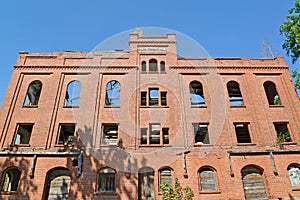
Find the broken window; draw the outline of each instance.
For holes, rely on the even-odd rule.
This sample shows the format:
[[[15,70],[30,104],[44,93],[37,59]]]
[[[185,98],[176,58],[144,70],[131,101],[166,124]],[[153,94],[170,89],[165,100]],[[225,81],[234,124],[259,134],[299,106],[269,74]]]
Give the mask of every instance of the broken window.
[[[64,104],[64,106],[69,107],[74,107],[79,106],[80,96],[81,87],[81,83],[78,81],[71,81],[68,85],[67,87],[65,99]]]
[[[148,167],[143,167],[145,168],[140,169],[138,173],[138,200],[155,199],[155,195],[154,178],[154,171],[152,168]]]
[[[166,183],[170,183],[171,186],[172,184],[172,172],[171,170],[167,168],[162,168],[164,169],[160,169],[159,172],[159,186],[161,186],[161,185]],[[160,190],[160,187],[159,188]]]
[[[199,176],[200,190],[203,191],[212,191],[217,190],[216,177],[216,172],[212,169],[207,167],[200,170],[199,171]]]
[[[190,92],[190,97],[191,105],[194,106],[205,106],[205,101],[204,97],[203,88],[201,83],[197,81],[192,81],[189,86]]]
[[[291,138],[287,125],[287,123],[274,123],[275,128],[277,135],[278,142],[282,143],[285,142],[290,142],[292,141]]]
[[[227,83],[228,97],[229,95],[230,106],[239,106],[244,105],[243,99],[242,96],[239,85],[236,81],[230,81]]]
[[[276,86],[273,82],[269,81],[265,81],[267,82],[264,82],[264,87],[265,91],[268,101],[269,105],[281,105],[281,101],[277,91]]]
[[[59,136],[57,144],[62,145],[71,145],[73,144],[75,129],[75,124],[60,124]]]
[[[114,80],[109,82],[108,82],[106,86],[106,92],[105,105],[108,106],[120,106],[120,91],[121,87],[119,82]]]
[[[209,139],[208,128],[208,124],[193,123],[195,124],[193,124],[194,130],[194,136],[195,144],[208,144],[210,143]]]
[[[6,192],[17,191],[18,186],[21,174],[20,170],[18,168],[14,167],[10,167],[3,172],[2,177],[2,181],[1,190],[2,192]]]
[[[141,91],[141,106],[159,106],[167,106],[167,92],[163,91],[161,92],[160,93],[158,88],[149,88],[148,101],[147,100],[147,92],[143,91],[142,93]]]
[[[245,199],[248,200],[254,200],[258,199],[262,200],[266,200],[269,198],[268,197],[266,189],[264,182],[263,173],[263,171],[259,169],[259,168],[255,166],[250,165],[245,167],[244,167],[241,172],[242,172],[242,180],[244,189]]]
[[[38,103],[42,87],[42,83],[39,81],[37,80],[30,83],[26,94],[25,100],[23,105],[26,106],[31,106],[38,105]]]
[[[159,105],[159,101],[158,94],[159,96],[158,88],[150,88],[149,91],[149,105],[151,106],[155,105]]]
[[[160,144],[160,124],[150,124],[150,144]]]
[[[162,61],[160,63],[160,70],[161,72],[165,72],[165,63],[166,62]]]
[[[299,166],[292,164],[294,165],[290,165],[288,168],[288,171],[290,179],[292,186],[293,187],[300,187],[300,170]]]
[[[146,62],[144,61],[142,61],[142,72],[146,72]]]
[[[118,125],[114,124],[110,125],[103,125],[103,137],[102,144],[113,145],[117,145],[118,141]]]
[[[158,71],[157,60],[155,59],[150,59],[149,62],[149,72],[157,72]]]
[[[18,124],[17,127],[16,136],[15,134],[14,144],[16,145],[29,144],[30,139],[33,127],[33,124]]]
[[[149,125],[149,135],[148,133],[148,129],[146,128],[141,128],[141,136],[140,140],[141,144],[159,144],[161,145],[165,144],[169,144],[169,128],[162,128],[161,130],[161,127],[159,123],[153,123]]]
[[[248,127],[248,123],[238,123],[234,124],[235,126],[235,130],[238,143],[251,143],[251,140],[249,131]]]
[[[101,169],[98,174],[98,192],[115,192],[115,181],[116,173],[114,169],[106,167],[108,168]]]

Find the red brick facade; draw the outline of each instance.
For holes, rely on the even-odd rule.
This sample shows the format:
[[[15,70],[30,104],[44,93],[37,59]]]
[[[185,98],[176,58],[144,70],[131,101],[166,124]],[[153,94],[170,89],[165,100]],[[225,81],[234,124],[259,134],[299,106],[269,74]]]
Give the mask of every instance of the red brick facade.
[[[295,91],[285,60],[280,57],[272,59],[226,58],[177,58],[175,35],[170,34],[165,37],[142,37],[137,34],[130,34],[129,51],[103,52],[94,52],[20,53],[0,113],[0,163],[1,199],[48,199],[52,177],[56,177],[60,173],[67,177],[68,193],[69,199],[148,199],[162,199],[159,187],[163,171],[170,172],[167,177],[178,178],[182,186],[189,185],[194,193],[194,199],[300,199],[300,175],[297,170],[300,165],[300,101]],[[68,84],[75,80],[80,82],[79,104],[70,106],[65,104]],[[38,103],[31,105],[25,103],[30,84],[37,80],[41,85]],[[19,171],[21,176],[11,175],[19,180],[17,186],[7,184],[10,169],[15,174]],[[67,126],[66,133],[75,126],[74,135],[67,135],[68,141],[62,135],[62,126]],[[31,126],[31,134],[25,136],[18,130]],[[234,87],[228,92],[230,80]],[[285,138],[278,141],[280,136]],[[255,187],[251,186],[252,180]]]

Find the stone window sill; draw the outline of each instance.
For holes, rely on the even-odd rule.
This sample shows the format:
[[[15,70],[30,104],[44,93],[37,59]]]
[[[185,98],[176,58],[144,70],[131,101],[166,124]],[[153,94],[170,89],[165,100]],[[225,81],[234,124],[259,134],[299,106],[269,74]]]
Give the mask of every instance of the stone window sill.
[[[1,190],[0,195],[16,195],[19,193],[16,191],[2,191]]]
[[[254,143],[238,143],[237,146],[256,146],[256,144]]]
[[[210,190],[206,191],[200,191],[199,194],[221,194],[221,192],[217,190]]]

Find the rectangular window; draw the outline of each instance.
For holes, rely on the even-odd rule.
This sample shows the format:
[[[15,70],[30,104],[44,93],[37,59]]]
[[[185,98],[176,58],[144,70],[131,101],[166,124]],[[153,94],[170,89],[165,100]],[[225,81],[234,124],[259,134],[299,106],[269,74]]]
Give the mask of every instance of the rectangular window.
[[[169,128],[164,128],[162,129],[163,135],[163,144],[169,144]]]
[[[287,123],[274,123],[275,128],[277,135],[278,142],[282,143],[285,142],[292,142],[291,138],[287,125]]]
[[[33,127],[33,124],[18,124],[17,126],[17,130],[15,135],[14,144],[17,145],[29,144],[30,139]]]
[[[248,124],[246,123],[236,123],[235,126],[236,135],[238,143],[251,143],[250,132],[249,134]]]
[[[147,92],[141,92],[141,104],[142,106],[146,106],[147,104]]]
[[[115,145],[117,145],[118,141],[118,125],[104,125],[103,128],[103,137],[102,144]]]
[[[167,104],[167,92],[161,92],[161,104],[162,106],[166,106]]]
[[[149,134],[147,128],[141,128],[141,139],[140,144],[144,145],[149,144],[147,145],[157,144],[161,145],[165,144],[169,144],[169,128],[162,128],[161,130],[161,127],[159,123],[154,123],[149,125]]]
[[[60,124],[59,135],[58,141],[57,144],[62,145],[72,145],[73,143],[74,136],[75,130],[75,124]]]
[[[195,144],[210,144],[208,130],[208,124],[195,123],[193,124],[194,130]]]
[[[160,124],[150,124],[150,144],[160,144]]]
[[[158,94],[159,96],[158,88],[151,88],[153,89],[149,89],[149,106],[158,105],[159,105],[159,99]]]
[[[147,128],[141,128],[141,144],[147,144]]]

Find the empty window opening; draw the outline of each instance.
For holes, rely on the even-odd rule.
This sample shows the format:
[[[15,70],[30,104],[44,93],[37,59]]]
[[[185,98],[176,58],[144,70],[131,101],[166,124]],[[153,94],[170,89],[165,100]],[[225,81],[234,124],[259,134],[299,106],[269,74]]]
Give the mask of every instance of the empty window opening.
[[[142,72],[146,72],[146,62],[144,61],[142,61]]]
[[[64,104],[64,106],[68,107],[72,107],[79,106],[80,96],[81,87],[81,83],[78,81],[71,81],[68,85],[67,87],[65,99]]]
[[[160,124],[150,124],[150,144],[160,144]]]
[[[121,87],[119,82],[114,80],[109,82],[108,82],[106,86],[106,92],[105,105],[108,106],[120,106],[120,91]]]
[[[249,134],[248,124],[246,123],[237,123],[239,124],[235,124],[235,127],[236,135],[238,143],[251,143],[250,132]]]
[[[164,127],[162,129],[159,123],[151,123],[153,124],[149,124],[149,129],[148,128],[141,128],[140,133],[141,135],[140,142],[142,145],[145,144],[151,145],[153,144],[157,144],[161,145],[165,144],[169,144],[169,128]],[[149,134],[148,131],[148,129],[149,130]]]
[[[264,83],[264,87],[265,91],[268,101],[269,105],[281,105],[281,101],[277,91],[276,86],[273,82],[269,81],[267,81]]]
[[[118,141],[118,125],[104,125],[103,128],[103,137],[102,144],[113,145],[117,145]]]
[[[288,167],[288,171],[290,179],[292,186],[293,187],[300,187],[300,170],[299,166],[295,165],[291,165]]]
[[[160,70],[161,72],[165,72],[165,63],[166,62],[162,61],[160,63]]]
[[[266,200],[269,198],[268,197],[264,181],[263,174],[262,170],[261,170],[254,166],[247,166],[242,169],[242,180],[244,189],[245,199],[248,200],[254,200],[258,199],[262,200]]]
[[[15,167],[12,167],[4,171],[2,178],[2,182],[1,191],[5,192],[16,191],[17,191],[18,186],[21,174],[20,170]]]
[[[205,101],[204,97],[203,88],[201,83],[197,81],[192,81],[189,86],[190,92],[190,97],[191,105],[194,106],[205,106]]]
[[[141,104],[142,106],[146,106],[147,104],[147,92],[141,92]]]
[[[60,127],[59,138],[57,143],[60,145],[71,145],[73,144],[75,129],[75,124],[61,124]]]
[[[162,186],[164,184],[168,184],[172,185],[172,171],[170,169],[166,168],[162,169],[160,169],[159,172],[159,186]],[[160,190],[160,187],[159,188]]]
[[[161,96],[161,106],[166,106],[167,104],[167,92],[162,92],[159,94],[161,94],[160,98]]]
[[[26,106],[31,106],[38,105],[38,103],[42,87],[42,83],[41,82],[36,80],[30,83],[26,94],[25,100],[23,105]]]
[[[216,172],[213,170],[209,168],[204,168],[199,171],[199,176],[200,190],[203,191],[213,191],[217,190],[216,177]]]
[[[153,88],[149,89],[149,105],[151,106],[155,105],[159,105],[159,95],[158,88]]]
[[[138,173],[138,200],[155,199],[155,195],[154,178],[154,171],[153,169],[148,167],[143,167],[145,168],[140,169]]]
[[[288,142],[292,142],[291,138],[287,125],[287,123],[274,123],[275,128],[277,135],[277,139],[279,143]]]
[[[155,59],[150,59],[149,62],[149,71],[152,72],[157,72],[158,71],[157,60]]]
[[[194,136],[195,144],[208,144],[210,143],[209,138],[208,130],[208,126],[207,124],[203,124],[195,123],[193,124],[194,130]]]
[[[239,85],[237,82],[233,81],[229,81],[227,84],[228,96],[229,96],[230,106],[239,106],[244,105],[243,99],[242,96]]]
[[[30,139],[33,127],[33,124],[18,124],[17,127],[17,131],[15,137],[14,144],[16,145],[29,144]]]
[[[115,182],[116,174],[115,170],[114,170],[110,168],[103,168],[105,169],[101,169],[98,174],[98,192],[115,192]]]

